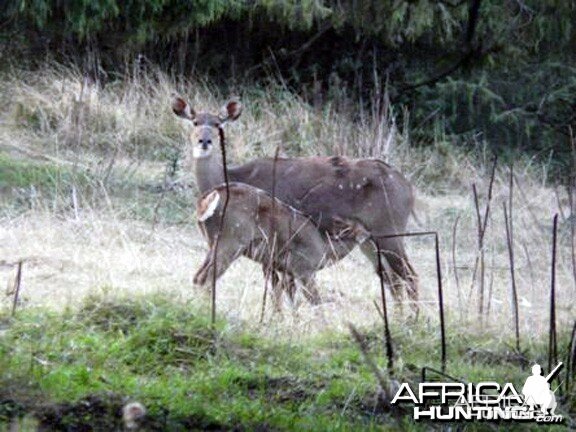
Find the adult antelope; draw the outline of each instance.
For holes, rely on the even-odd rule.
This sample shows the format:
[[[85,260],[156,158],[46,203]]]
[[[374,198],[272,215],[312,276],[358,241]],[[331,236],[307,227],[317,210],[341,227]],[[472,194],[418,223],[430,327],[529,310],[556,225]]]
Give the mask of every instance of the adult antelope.
[[[227,191],[224,183],[202,196],[197,202],[197,217],[200,228],[210,247],[205,260],[193,279],[196,284],[203,285],[212,278],[214,270],[214,250],[218,234],[218,248],[216,278],[220,277],[239,256],[244,255],[262,264],[264,268],[274,269],[284,272],[302,283],[305,288],[304,292],[311,303],[318,303],[319,297],[313,275],[319,270],[346,256],[354,247],[370,238],[368,231],[356,221],[334,220],[334,231],[328,233],[320,230],[308,216],[280,201],[271,197],[268,193],[247,184],[231,182]],[[280,309],[280,297],[282,293],[278,286],[274,286],[274,297],[277,310]],[[224,219],[223,209],[227,193],[229,197]]]
[[[397,301],[401,299],[403,281],[407,286],[407,291],[416,312],[418,295],[417,276],[407,257],[402,237],[385,238],[385,236],[404,232],[414,204],[413,187],[401,173],[385,162],[377,159],[351,159],[338,156],[328,157],[273,158],[260,158],[239,166],[227,167],[228,181],[248,184],[272,194],[283,202],[310,216],[322,231],[333,231],[336,220],[353,220],[358,222],[371,233],[373,241],[364,243],[360,247],[378,272],[377,249],[388,264],[385,276]],[[219,115],[195,111],[183,98],[175,97],[172,103],[172,109],[176,115],[190,121],[195,126],[190,136],[195,164],[196,182],[202,194],[224,182],[223,165],[220,151],[213,146],[218,143],[220,136],[224,137],[223,125],[238,118],[243,110],[240,101],[230,100],[222,109]]]

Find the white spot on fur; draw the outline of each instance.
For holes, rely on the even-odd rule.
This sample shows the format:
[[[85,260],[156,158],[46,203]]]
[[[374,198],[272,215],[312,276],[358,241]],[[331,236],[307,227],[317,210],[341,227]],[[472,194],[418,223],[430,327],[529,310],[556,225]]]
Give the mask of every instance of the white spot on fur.
[[[220,200],[220,196],[217,191],[213,191],[201,201],[198,209],[198,213],[197,217],[200,222],[203,222],[210,218],[214,213],[217,207]]]
[[[343,190],[343,185],[341,184],[339,184],[338,187],[340,190]]]

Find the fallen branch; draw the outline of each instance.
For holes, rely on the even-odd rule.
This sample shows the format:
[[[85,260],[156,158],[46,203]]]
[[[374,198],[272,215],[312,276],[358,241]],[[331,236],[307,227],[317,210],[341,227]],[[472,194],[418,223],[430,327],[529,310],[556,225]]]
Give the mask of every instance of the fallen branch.
[[[370,354],[369,349],[364,336],[359,332],[353,324],[349,323],[348,322],[348,326],[352,335],[354,339],[357,343],[365,361],[368,366],[377,379],[378,383],[384,393],[389,393],[390,385],[390,381],[383,375]]]

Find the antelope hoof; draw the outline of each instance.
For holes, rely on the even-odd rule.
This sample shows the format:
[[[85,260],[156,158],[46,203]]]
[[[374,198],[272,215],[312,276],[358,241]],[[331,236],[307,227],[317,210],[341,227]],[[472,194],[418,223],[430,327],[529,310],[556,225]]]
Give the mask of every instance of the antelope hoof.
[[[199,272],[194,276],[193,281],[194,285],[198,286],[202,286],[205,285],[207,277],[207,275],[202,273],[203,272]]]

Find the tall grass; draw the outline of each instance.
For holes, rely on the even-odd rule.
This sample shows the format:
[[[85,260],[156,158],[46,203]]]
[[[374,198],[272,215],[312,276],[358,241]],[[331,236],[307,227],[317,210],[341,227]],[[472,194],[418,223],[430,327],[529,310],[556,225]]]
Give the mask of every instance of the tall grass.
[[[94,163],[102,165],[102,160],[126,157],[139,160],[160,160],[173,156],[174,152],[189,153],[183,148],[185,127],[170,111],[171,95],[176,92],[186,97],[197,110],[216,112],[230,95],[240,96],[244,106],[244,111],[240,122],[228,126],[232,144],[231,156],[236,162],[263,155],[272,155],[278,145],[285,155],[296,156],[326,154],[338,154],[356,157],[377,157],[387,160],[398,167],[421,186],[460,185],[464,182],[460,177],[462,169],[478,171],[485,162],[481,144],[474,145],[479,152],[461,151],[440,138],[432,147],[420,148],[411,144],[408,124],[396,125],[400,117],[388,103],[386,92],[374,91],[380,101],[370,111],[349,100],[343,91],[330,91],[332,99],[322,106],[314,107],[279,83],[273,82],[266,88],[243,88],[240,94],[224,92],[205,82],[176,79],[154,69],[137,69],[130,75],[119,77],[106,83],[96,83],[72,67],[49,64],[44,69],[34,72],[18,70],[4,72],[0,80],[0,113],[3,142],[25,149],[33,148],[47,155],[58,155],[70,162],[80,158],[97,159]]]

